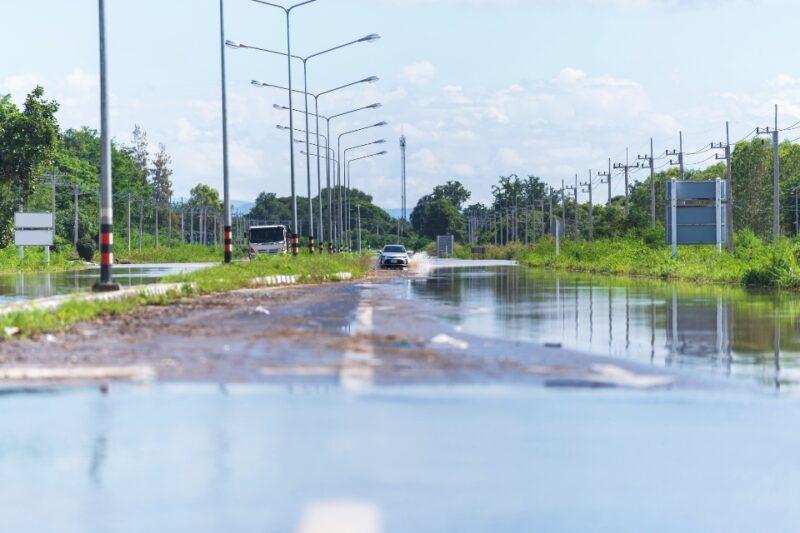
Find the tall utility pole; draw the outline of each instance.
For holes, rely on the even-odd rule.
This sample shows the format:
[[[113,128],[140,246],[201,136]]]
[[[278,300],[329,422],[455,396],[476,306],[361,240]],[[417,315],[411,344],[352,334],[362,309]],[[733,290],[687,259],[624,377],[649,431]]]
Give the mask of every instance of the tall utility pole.
[[[75,183],[73,186],[74,202],[74,213],[73,236],[73,245],[77,246],[78,241],[79,229],[79,184]]]
[[[730,142],[729,123],[726,122],[726,143],[711,143],[711,149],[724,149],[724,155],[715,154],[715,160],[726,160],[726,166],[727,187],[726,194],[726,223],[727,221],[726,232],[727,246],[729,253],[733,253],[734,249],[733,235],[734,231],[733,216],[733,198],[732,169],[731,165],[732,161],[732,155]]]
[[[553,221],[553,191],[552,187],[549,187],[549,192],[548,196],[549,204],[549,216],[548,231],[552,233]]]
[[[575,175],[575,186],[571,187],[574,193],[575,207],[575,213],[574,217],[575,221],[575,241],[580,240],[579,221],[579,206],[578,202],[579,180],[577,172]]]
[[[612,191],[611,180],[612,166],[611,157],[608,160],[608,172],[598,172],[597,176],[601,178],[601,184],[607,184],[608,188],[608,196],[607,205],[610,205],[612,198]]]
[[[761,135],[771,135],[774,151],[773,174],[773,239],[780,239],[780,208],[779,185],[780,164],[779,155],[779,140],[778,117],[778,106],[776,103],[775,108],[775,121],[774,130],[769,127],[756,129],[756,134]]]
[[[359,255],[362,251],[362,242],[361,221],[360,204],[361,203],[357,204],[357,218],[358,230],[357,235],[358,243],[358,247]]]
[[[580,184],[584,187],[583,192],[588,192],[589,196],[589,203],[588,208],[589,222],[588,235],[590,240],[594,239],[593,238],[593,190],[592,175],[592,171],[590,168],[588,175],[588,181]]]
[[[131,248],[131,195],[132,194],[128,193],[127,206],[127,243],[128,253],[130,256]]]
[[[224,262],[229,264],[232,260],[232,224],[230,204],[229,169],[228,134],[227,100],[226,77],[226,57],[224,13],[224,0],[220,0],[220,40],[221,54],[222,118],[223,164],[223,199],[224,221]]]
[[[672,166],[679,166],[680,170],[680,179],[682,182],[685,178],[684,156],[683,145],[682,130],[679,133],[679,150],[667,150],[665,154],[669,157],[677,156],[677,160],[669,159],[669,164]]]
[[[109,117],[108,80],[106,34],[106,17],[105,0],[98,0],[99,26],[100,86],[101,162],[100,197],[100,228],[99,241],[101,261],[100,272],[100,278],[93,288],[97,292],[106,292],[119,290],[120,286],[112,282],[112,269],[114,260],[113,251],[113,201],[112,178],[112,150]]]
[[[407,141],[405,136],[401,135],[400,141],[401,161],[401,218],[398,230],[398,241],[402,236],[402,229],[407,218],[406,175],[406,159]]]
[[[629,173],[631,169],[636,169],[640,168],[640,164],[638,162],[632,166],[629,162],[629,152],[627,147],[626,149],[626,160],[625,164],[615,164],[613,169],[622,169],[624,172],[624,180],[625,192],[624,196],[625,200],[624,207],[626,217],[629,213]]]
[[[560,193],[561,193],[562,207],[562,218],[564,226],[565,235],[566,235],[567,223],[566,197],[565,193],[566,189],[564,180],[562,180],[562,185]]]
[[[650,138],[650,156],[642,155],[637,156],[638,161],[646,161],[650,171],[650,193],[651,215],[651,226],[655,228],[656,222],[656,194],[655,189],[654,166],[654,151],[653,138]]]

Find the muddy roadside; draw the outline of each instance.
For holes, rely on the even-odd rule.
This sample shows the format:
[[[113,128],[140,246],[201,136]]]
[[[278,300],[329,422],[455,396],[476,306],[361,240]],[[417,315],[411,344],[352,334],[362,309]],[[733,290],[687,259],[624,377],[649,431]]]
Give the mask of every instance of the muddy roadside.
[[[99,381],[126,378],[121,368],[131,369],[130,378],[170,381],[302,383],[354,387],[377,384],[458,383],[532,383],[553,386],[655,388],[708,385],[691,376],[565,350],[557,346],[547,347],[474,337],[449,327],[434,303],[404,298],[403,286],[427,272],[372,272],[366,280],[275,288],[251,289],[183,300],[165,307],[149,306],[132,313],[80,323],[65,332],[0,342],[0,382],[40,380],[47,381]]]

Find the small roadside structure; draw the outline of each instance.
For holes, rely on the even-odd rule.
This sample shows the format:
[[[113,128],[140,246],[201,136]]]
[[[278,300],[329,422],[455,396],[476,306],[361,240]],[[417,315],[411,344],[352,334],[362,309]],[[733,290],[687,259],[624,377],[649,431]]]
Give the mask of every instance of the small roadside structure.
[[[719,179],[714,180],[690,181],[669,180],[666,190],[666,244],[672,244],[672,256],[677,258],[677,245],[687,245],[716,244],[718,252],[722,252],[722,244],[727,241],[727,211],[723,208],[726,203],[727,181]]]
[[[451,235],[452,236],[437,236],[436,243],[436,249],[437,257],[442,258],[448,258],[452,256],[454,252],[455,237]]]
[[[21,212],[15,213],[14,220],[14,234],[15,244],[19,249],[19,255],[20,259],[24,259],[24,246],[44,246],[46,258],[48,263],[50,259],[50,248],[54,243],[54,232],[55,226],[53,213],[46,212],[32,213],[26,213]]]

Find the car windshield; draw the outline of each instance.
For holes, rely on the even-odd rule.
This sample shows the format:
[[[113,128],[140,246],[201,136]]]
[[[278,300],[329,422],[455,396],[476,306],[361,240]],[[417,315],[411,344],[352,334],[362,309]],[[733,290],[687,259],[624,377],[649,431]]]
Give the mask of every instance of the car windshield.
[[[284,242],[284,229],[281,227],[273,227],[271,228],[254,228],[250,230],[250,242],[255,244]]]
[[[406,253],[406,249],[402,246],[386,246],[383,251],[385,253]]]

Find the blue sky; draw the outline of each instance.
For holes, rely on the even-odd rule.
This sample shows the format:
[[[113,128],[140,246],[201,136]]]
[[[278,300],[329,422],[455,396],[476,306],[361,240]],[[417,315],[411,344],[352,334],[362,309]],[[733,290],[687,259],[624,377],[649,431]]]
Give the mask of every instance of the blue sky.
[[[412,202],[446,179],[458,178],[474,191],[476,200],[486,201],[498,174],[538,174],[553,184],[606,166],[606,158],[624,159],[626,146],[634,156],[655,136],[657,152],[676,147],[678,130],[683,128],[688,152],[722,138],[725,120],[731,120],[734,139],[770,122],[774,102],[781,105],[781,125],[800,121],[800,75],[794,58],[799,38],[791,24],[800,18],[800,5],[784,1],[600,0],[321,0],[297,11],[293,24],[295,52],[306,54],[374,32],[384,39],[327,56],[311,66],[311,90],[317,91],[371,75],[381,76],[381,83],[339,93],[322,102],[323,114],[381,101],[383,110],[353,116],[339,123],[345,129],[384,119],[392,124],[385,130],[352,138],[359,143],[383,137],[389,140],[390,156],[354,166],[353,181],[385,207],[398,206],[399,151],[396,143],[402,129],[409,139],[409,177]],[[221,185],[217,0],[108,0],[114,137],[126,143],[135,122],[145,127],[152,143],[164,142],[174,159],[176,190],[183,195],[197,182]],[[0,93],[11,93],[18,102],[37,82],[62,103],[61,126],[97,125],[97,25],[95,0],[2,1],[3,19],[15,21],[0,34]],[[285,63],[279,58],[246,51],[229,51],[233,197],[247,201],[263,190],[289,192],[287,139],[273,127],[286,118],[271,105],[286,102],[285,93],[249,87],[251,78],[286,83]],[[227,37],[259,46],[282,49],[285,39],[281,13],[246,0],[227,0]],[[297,164],[302,192],[305,188],[305,164]],[[703,167],[706,153],[687,160]],[[605,189],[594,198],[605,200]]]

